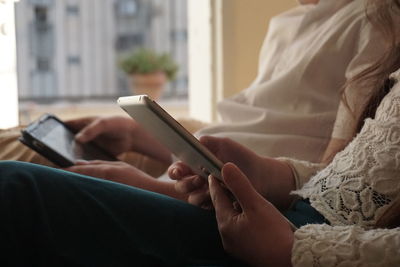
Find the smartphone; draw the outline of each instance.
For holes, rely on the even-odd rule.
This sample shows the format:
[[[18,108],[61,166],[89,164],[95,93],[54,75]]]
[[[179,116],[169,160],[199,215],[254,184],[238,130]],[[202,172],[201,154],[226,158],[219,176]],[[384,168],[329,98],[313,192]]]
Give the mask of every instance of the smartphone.
[[[70,128],[54,115],[49,114],[45,114],[22,130],[21,133],[20,141],[55,164],[60,167],[68,167],[74,165],[77,160],[101,160],[114,161],[117,159],[105,151],[92,142],[83,144],[76,141],[75,138],[75,134]]]
[[[126,112],[145,129],[149,132],[159,141],[163,144],[178,158],[188,165],[194,173],[206,178],[211,174],[222,181],[221,176],[222,162],[204,146],[200,143],[198,139],[189,132],[170,115],[154,101],[146,95],[135,95],[137,96],[119,97],[118,102],[119,106]]]

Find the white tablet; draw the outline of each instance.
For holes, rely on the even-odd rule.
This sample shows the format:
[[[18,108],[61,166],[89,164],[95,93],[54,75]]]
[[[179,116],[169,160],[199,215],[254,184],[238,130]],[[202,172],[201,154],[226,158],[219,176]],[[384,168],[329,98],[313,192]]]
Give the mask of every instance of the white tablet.
[[[221,170],[223,163],[218,159],[190,133],[154,101],[145,95],[135,95],[137,96],[119,97],[118,102],[119,106],[124,110],[137,122],[163,144],[178,158],[190,166],[193,172],[205,178],[210,174],[222,181],[221,176]]]

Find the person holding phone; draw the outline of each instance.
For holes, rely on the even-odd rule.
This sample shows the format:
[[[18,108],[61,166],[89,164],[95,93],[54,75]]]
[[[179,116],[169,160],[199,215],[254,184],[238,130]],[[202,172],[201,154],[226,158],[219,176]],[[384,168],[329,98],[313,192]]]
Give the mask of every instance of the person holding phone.
[[[349,78],[379,57],[383,48],[379,33],[368,24],[363,9],[363,1],[313,1],[300,1],[301,5],[272,19],[260,55],[259,73],[255,80],[246,90],[231,98],[222,101],[218,106],[222,122],[202,129],[196,135],[211,135],[230,138],[244,145],[259,154],[272,157],[285,156],[316,162],[320,161],[332,135],[333,136],[327,155],[336,150],[335,143],[340,145],[349,133],[340,133],[333,127],[339,106],[340,117],[345,117],[346,109],[340,103],[340,90]],[[124,152],[133,151],[141,155],[133,164],[147,173],[130,169],[131,177],[130,184],[138,186],[150,183],[146,189],[156,186],[153,190],[159,192],[158,186],[173,192],[173,186],[164,182],[154,183],[146,173],[157,177],[166,170],[171,161],[171,153],[143,131],[139,125],[129,119],[118,117],[109,118],[85,118],[69,122],[70,126],[80,132],[77,139],[82,142],[93,140],[116,156],[120,157]],[[16,134],[6,132],[0,135],[0,144],[3,148],[0,152],[0,158],[22,160],[48,165],[47,161],[14,142]],[[121,182],[115,163],[81,162],[82,164],[71,170],[104,178],[113,179],[112,174]],[[346,87],[346,94],[353,94],[354,88]],[[364,97],[355,92],[358,96],[356,100],[362,102]],[[352,117],[348,116],[348,121],[353,121]],[[119,163],[127,168],[130,166]]]
[[[208,187],[215,213],[166,196],[117,183],[101,180],[43,166],[19,162],[0,162],[0,242],[3,263],[10,265],[43,265],[124,266],[128,265],[151,266],[185,265],[198,266],[237,266],[241,264],[256,266],[333,266],[343,265],[356,266],[397,266],[400,262],[399,246],[400,240],[400,228],[382,229],[377,227],[399,227],[400,187],[399,175],[400,165],[400,107],[400,33],[396,26],[400,15],[400,0],[370,0],[368,7],[375,26],[383,30],[388,49],[382,58],[352,81],[353,86],[360,88],[373,88],[367,104],[363,107],[353,137],[344,150],[336,154],[326,167],[292,159],[276,159],[260,156],[236,142],[214,137],[202,138],[203,145],[212,145],[217,156],[224,162],[223,156],[240,159],[237,164],[226,162],[222,169],[223,186],[211,176]],[[278,193],[281,183],[266,185],[266,196],[254,185],[252,177],[263,176],[265,181],[286,180],[300,199],[294,206],[281,213],[292,201],[292,196],[284,192]],[[172,172],[184,179],[183,166]],[[281,171],[277,172],[274,163],[280,164]],[[225,154],[229,148],[236,153]],[[226,190],[233,194],[234,199],[228,196]],[[246,160],[247,164],[237,167]]]
[[[210,135],[229,138],[244,145],[258,154],[273,157],[291,157],[314,162],[318,162],[341,149],[346,140],[351,136],[351,129],[355,122],[352,112],[357,116],[359,110],[348,111],[345,104],[340,102],[340,94],[344,93],[353,106],[362,106],[368,94],[368,89],[361,91],[346,85],[344,92],[339,92],[349,79],[372,63],[382,53],[384,45],[380,33],[368,23],[364,13],[364,1],[342,1],[307,1],[294,9],[272,19],[269,31],[260,54],[259,74],[250,87],[237,95],[221,102],[219,108],[222,122],[202,129],[196,133],[197,136]],[[168,150],[143,132],[140,125],[129,119],[118,117],[75,120],[70,123],[80,130],[76,139],[82,142],[97,140],[115,153],[120,153],[130,150],[159,160],[167,165],[171,163],[171,156]],[[113,166],[104,161],[101,166],[102,174],[99,170],[99,162],[92,164],[86,162],[70,169],[77,172],[112,179]],[[151,183],[148,189],[160,192],[158,186],[164,189],[172,188],[174,184],[163,181],[153,182],[139,175],[130,181],[132,185]],[[127,144],[117,151],[110,141]],[[346,121],[346,127],[341,127],[342,121]]]
[[[399,42],[394,42],[383,61],[379,62],[355,81],[359,85],[372,78],[376,81],[374,93],[359,120],[361,130],[343,151],[337,154],[329,164],[312,177],[307,177],[315,167],[312,163],[286,159],[282,160],[262,157],[235,142],[221,147],[214,144],[225,145],[227,140],[209,136],[202,139],[204,145],[212,145],[220,159],[227,152],[226,147],[245,158],[249,164],[239,168],[234,163],[227,163],[222,167],[223,186],[213,177],[209,176],[209,191],[215,212],[205,209],[162,195],[117,183],[97,179],[43,166],[19,162],[0,162],[0,243],[3,266],[37,265],[42,266],[76,265],[85,266],[186,266],[239,266],[244,264],[252,266],[335,266],[339,265],[360,266],[397,266],[400,262],[399,246],[400,238],[400,228],[380,229],[376,227],[399,226],[400,188],[399,174],[400,134],[399,122],[400,118],[400,65]],[[292,189],[296,189],[295,184],[300,186],[295,194],[302,197],[302,206],[296,205],[285,212],[281,212],[292,200],[290,195],[276,193],[283,184],[270,184],[266,187],[268,195],[263,195],[254,187],[250,175],[266,176],[267,180],[291,180]],[[381,0],[373,0],[374,7],[378,8],[382,18],[390,17],[389,10],[400,14],[400,0],[386,0],[385,5],[380,6]],[[281,172],[275,172],[273,162],[283,163]],[[343,201],[341,205],[333,205],[337,196]],[[315,208],[305,207],[307,198]],[[390,33],[398,33],[396,28],[388,28]],[[234,200],[227,194],[226,189],[233,194]]]

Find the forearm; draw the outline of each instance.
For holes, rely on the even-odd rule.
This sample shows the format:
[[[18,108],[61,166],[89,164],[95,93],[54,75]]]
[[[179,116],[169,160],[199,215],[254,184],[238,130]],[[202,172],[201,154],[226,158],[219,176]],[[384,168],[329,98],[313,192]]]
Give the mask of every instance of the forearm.
[[[287,162],[269,158],[266,158],[267,163],[266,166],[269,166],[268,170],[268,176],[274,179],[269,179],[268,184],[265,185],[266,189],[265,194],[266,198],[278,208],[284,210],[288,208],[291,204],[293,202],[294,196],[289,193],[294,190],[295,190],[296,184],[294,175],[290,166]]]

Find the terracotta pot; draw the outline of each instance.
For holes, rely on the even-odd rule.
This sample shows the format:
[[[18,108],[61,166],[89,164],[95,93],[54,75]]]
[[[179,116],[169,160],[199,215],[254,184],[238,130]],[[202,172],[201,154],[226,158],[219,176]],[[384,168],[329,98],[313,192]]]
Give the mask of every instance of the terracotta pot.
[[[154,72],[156,73],[142,74],[130,74],[130,81],[131,87],[133,94],[146,94],[154,100],[158,100],[161,96],[167,82],[167,75],[163,72]]]

